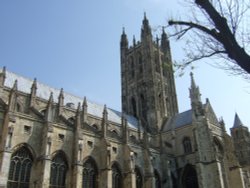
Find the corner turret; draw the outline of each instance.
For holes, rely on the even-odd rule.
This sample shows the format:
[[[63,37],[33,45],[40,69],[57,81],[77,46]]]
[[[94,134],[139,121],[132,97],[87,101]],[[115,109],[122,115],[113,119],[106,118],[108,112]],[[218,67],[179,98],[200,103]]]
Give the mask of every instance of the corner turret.
[[[128,49],[128,41],[127,36],[125,32],[125,28],[123,26],[123,31],[122,32],[120,44],[121,50],[124,49]]]
[[[161,48],[164,53],[166,53],[170,48],[169,41],[166,33],[164,29],[165,28],[162,28],[161,43]]]
[[[249,159],[250,145],[249,146],[250,140],[250,136],[249,132],[248,127],[244,126],[244,125],[239,117],[237,113],[236,112],[234,119],[234,124],[232,128],[230,129],[233,140],[235,151],[237,157],[239,161],[240,165],[249,165],[250,163]]]
[[[146,13],[144,13],[144,18],[142,23],[141,36],[141,41],[144,41],[144,39],[148,39],[148,38],[152,40],[152,37],[151,28],[149,24],[149,22],[146,16]]]

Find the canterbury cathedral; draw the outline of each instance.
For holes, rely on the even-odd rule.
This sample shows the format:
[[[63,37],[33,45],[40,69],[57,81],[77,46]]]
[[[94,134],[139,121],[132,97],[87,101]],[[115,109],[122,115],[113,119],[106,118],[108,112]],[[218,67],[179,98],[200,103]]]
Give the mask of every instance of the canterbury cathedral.
[[[122,31],[120,44],[121,88],[121,98],[122,108],[121,112],[112,109],[105,105],[101,105],[89,100],[85,97],[77,97],[66,92],[62,89],[59,90],[9,71],[3,66],[0,71],[0,188],[250,188],[250,133],[236,113],[230,136],[226,131],[224,121],[216,117],[209,99],[201,102],[201,94],[199,88],[195,82],[194,75],[190,73],[190,85],[189,89],[190,103],[190,110],[179,112],[169,40],[164,28],[160,37],[155,39],[152,35],[151,28],[148,20],[145,15],[142,22],[140,41],[133,39],[132,44],[129,44],[125,30]]]

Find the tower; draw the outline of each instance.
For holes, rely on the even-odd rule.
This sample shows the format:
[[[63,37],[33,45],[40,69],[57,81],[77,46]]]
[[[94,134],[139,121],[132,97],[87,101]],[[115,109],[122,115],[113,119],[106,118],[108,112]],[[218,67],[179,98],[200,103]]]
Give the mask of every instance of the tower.
[[[144,16],[141,31],[141,41],[133,40],[133,45],[129,46],[127,37],[124,28],[121,37],[120,47],[121,53],[121,71],[122,93],[122,111],[138,118],[146,130],[150,132],[156,132],[160,130],[165,119],[178,113],[175,85],[169,43],[166,33],[163,28],[160,43],[158,37],[155,42],[153,39],[150,24],[145,14]]]
[[[233,140],[234,145],[235,149],[236,155],[241,165],[249,165],[250,163],[250,159],[249,155],[250,151],[250,137],[248,127],[244,126],[237,113],[236,112],[234,120],[234,124],[232,128],[230,129]]]

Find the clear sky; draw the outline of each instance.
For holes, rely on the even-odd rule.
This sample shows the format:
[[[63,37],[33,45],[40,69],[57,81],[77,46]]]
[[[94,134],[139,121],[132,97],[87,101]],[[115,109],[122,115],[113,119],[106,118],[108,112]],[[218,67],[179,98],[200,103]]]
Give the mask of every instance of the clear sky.
[[[153,30],[153,35],[156,36],[160,30],[158,26],[166,25],[167,19],[173,17],[185,17],[189,12],[174,0],[109,0],[101,1],[93,0],[89,1],[85,0],[44,0],[40,1],[28,0],[0,0],[0,66],[6,66],[9,71],[13,72],[32,79],[36,77],[38,81],[59,89],[63,87],[65,91],[80,97],[86,96],[89,99],[98,103],[105,104],[109,107],[117,110],[121,110],[120,94],[120,56],[119,45],[122,28],[124,26],[130,42],[132,42],[133,34],[138,40],[140,37],[140,31],[144,11],[146,13]],[[227,128],[232,127],[235,112],[237,112],[245,125],[250,126],[250,118],[248,110],[250,102],[250,87],[249,83],[241,78],[233,76],[229,76],[224,71],[213,68],[205,63],[198,63],[194,71],[194,75],[196,82],[200,87],[203,102],[205,102],[205,98],[209,98],[212,105],[218,117],[223,116]],[[190,87],[189,68],[183,77],[176,76],[176,85],[180,112],[184,111],[190,108],[190,103],[188,89]],[[182,44],[174,40],[171,40],[171,47],[173,60],[181,60],[183,57]]]

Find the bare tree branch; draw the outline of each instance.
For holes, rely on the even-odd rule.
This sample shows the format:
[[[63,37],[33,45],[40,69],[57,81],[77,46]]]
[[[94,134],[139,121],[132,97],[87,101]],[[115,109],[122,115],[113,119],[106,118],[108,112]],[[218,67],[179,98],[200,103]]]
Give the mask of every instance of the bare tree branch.
[[[187,57],[186,64],[205,58],[214,56],[225,59],[225,60],[230,62],[229,67],[231,64],[231,69],[240,73],[238,74],[246,73],[250,74],[250,58],[249,54],[245,51],[245,47],[249,44],[249,37],[250,31],[246,35],[245,29],[249,29],[240,23],[242,23],[249,9],[249,3],[245,2],[245,0],[222,0],[218,1],[204,0],[189,0],[196,5],[198,11],[203,14],[203,19],[202,19],[194,14],[192,21],[171,20],[167,23],[171,26],[179,26],[178,30],[171,36],[176,36],[178,40],[188,33],[192,32],[196,35],[191,37],[195,40],[192,44],[194,48],[188,48],[187,53]],[[240,39],[240,43],[236,40]],[[191,51],[195,49],[197,52]],[[190,45],[190,42],[187,44]]]

